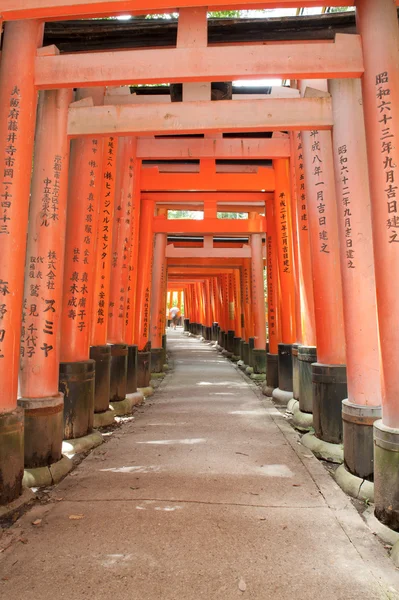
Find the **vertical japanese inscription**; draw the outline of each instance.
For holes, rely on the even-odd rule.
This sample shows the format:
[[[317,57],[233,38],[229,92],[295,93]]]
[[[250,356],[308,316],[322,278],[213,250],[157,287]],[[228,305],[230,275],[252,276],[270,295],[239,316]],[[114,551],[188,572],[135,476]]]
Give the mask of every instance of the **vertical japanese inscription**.
[[[300,202],[299,219],[300,223],[300,227],[302,231],[308,231],[307,199],[306,194],[305,177],[303,157],[303,153],[302,136],[301,132],[298,132],[296,137],[297,141],[296,143],[297,153],[297,161],[298,179],[299,183],[298,187],[298,191]]]
[[[322,152],[319,131],[317,130],[312,130],[310,134],[311,142],[312,173],[316,192],[316,197],[318,217],[318,227],[319,249],[320,253],[330,254],[328,226],[326,215],[326,206],[325,202],[326,190],[326,186],[323,175],[324,172],[323,167]]]

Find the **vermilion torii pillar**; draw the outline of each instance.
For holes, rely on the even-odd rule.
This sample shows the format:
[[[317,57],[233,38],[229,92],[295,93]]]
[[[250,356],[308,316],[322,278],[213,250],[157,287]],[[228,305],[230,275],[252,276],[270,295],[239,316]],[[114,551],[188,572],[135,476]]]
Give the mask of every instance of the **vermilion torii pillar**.
[[[167,234],[158,232],[155,236],[153,259],[152,280],[151,297],[150,337],[151,345],[151,371],[158,373],[162,372],[165,361],[165,354],[163,346],[164,322],[165,305],[164,300],[164,289],[166,278],[166,260],[165,253],[167,241]],[[167,209],[158,209],[156,214],[167,216]],[[179,299],[182,294],[178,291],[178,307],[180,310]]]
[[[301,132],[297,131],[292,133],[292,157],[295,167],[296,189],[296,225],[298,233],[298,266],[296,276],[299,284],[300,296],[300,316],[301,344],[298,348],[299,409],[304,413],[312,413],[313,407],[313,391],[311,371],[311,364],[317,361],[316,344],[316,334],[312,269],[309,233],[308,206],[306,181],[304,163],[304,157]]]
[[[89,358],[91,320],[94,289],[95,257],[95,247],[97,232],[102,174],[102,138],[89,137],[72,140],[71,147],[67,215],[61,337],[62,338],[59,388],[64,394],[64,439],[78,438],[87,435],[92,429],[94,416],[95,362]],[[97,104],[102,103],[104,88],[78,90],[77,97],[93,96]]]
[[[342,440],[342,429],[341,406],[342,400],[347,397],[343,313],[342,287],[339,256],[339,243],[331,132],[314,130],[302,133],[306,176],[311,249],[317,344],[317,363],[312,363],[313,401],[313,420],[316,437],[324,441],[339,444]]]
[[[399,39],[397,16],[395,4],[392,0],[382,0],[377,3],[367,0],[358,0],[356,4],[358,29],[362,37],[365,72],[362,80],[371,198],[372,226],[374,248],[378,319],[378,324],[381,348],[382,396],[382,419],[374,423],[374,449],[375,513],[378,518],[395,530],[399,530],[399,386],[398,372],[399,318],[398,282],[399,258],[399,212],[398,193],[399,171]]]
[[[263,392],[268,396],[272,396],[273,390],[278,387],[278,346],[281,340],[280,333],[280,311],[279,300],[280,302],[277,245],[276,222],[273,197],[269,196],[266,202],[267,230],[267,242],[266,246],[267,264],[268,315],[269,352],[267,354],[267,384]]]
[[[265,314],[263,266],[263,253],[262,234],[251,234],[251,281],[252,299],[254,319],[254,347],[252,351],[252,364],[255,374],[266,373],[266,325]]]
[[[68,175],[69,145],[67,138],[67,125],[68,109],[73,94],[69,89],[40,92],[35,139],[34,166],[31,191],[24,298],[22,319],[20,382],[20,397],[18,404],[25,410],[25,467],[30,468],[46,467],[62,459],[63,421],[64,397],[58,390],[58,379],[60,356],[60,323],[62,299]]]
[[[244,318],[244,340],[242,346],[242,359],[245,365],[249,365],[249,341],[251,337],[253,340],[253,324],[252,301],[251,278],[251,260],[248,258],[244,258],[243,261],[242,278],[243,296]]]
[[[18,372],[23,294],[23,287],[31,169],[37,95],[34,84],[36,50],[41,43],[43,32],[43,23],[31,20],[6,23],[0,66],[0,128],[2,175],[0,182],[0,377],[2,382],[0,397],[0,504],[6,504],[20,495],[23,475],[24,457],[23,435],[24,421],[23,411],[17,404]]]
[[[293,242],[292,229],[291,202],[290,167],[288,159],[273,160],[276,182],[274,201],[275,221],[276,225],[279,278],[281,293],[281,342],[278,346],[278,362],[279,386],[273,394],[273,398],[281,402],[286,402],[292,398],[293,388],[292,355],[292,345],[295,341],[296,330],[295,325],[295,298]]]
[[[111,362],[111,347],[107,344],[108,322],[108,309],[110,289],[110,279],[112,252],[112,244],[115,186],[116,174],[117,138],[109,137],[103,140],[102,174],[98,225],[97,229],[94,292],[90,340],[90,358],[96,360],[95,379],[95,397],[94,410],[95,414],[104,413],[109,410],[110,392]],[[93,417],[98,420],[106,418],[104,414],[102,417]]]
[[[241,358],[241,350],[242,328],[242,319],[241,284],[241,279],[240,274],[241,268],[239,268],[234,270],[233,276],[234,280],[233,282],[234,294],[235,318],[235,326],[234,349],[233,353],[237,361]]]
[[[113,403],[123,402],[126,398],[127,388],[128,351],[126,340],[126,309],[132,225],[133,168],[134,152],[134,139],[130,137],[121,137],[118,144],[117,167],[115,193],[115,202],[113,224],[113,235],[108,322],[108,342],[111,347],[111,376],[110,399]]]
[[[141,200],[138,263],[137,284],[136,317],[135,340],[138,347],[138,388],[149,388],[151,368],[150,314],[152,273],[153,237],[152,225],[154,214],[154,202]]]
[[[361,87],[360,80],[330,80],[329,87],[333,101],[334,127],[333,140],[341,257],[341,267],[344,301],[344,311],[348,396],[343,402],[342,412],[345,465],[352,474],[368,479],[373,476],[373,422],[381,417],[381,388],[379,343],[377,327],[376,297],[369,183],[367,175],[368,169]]]

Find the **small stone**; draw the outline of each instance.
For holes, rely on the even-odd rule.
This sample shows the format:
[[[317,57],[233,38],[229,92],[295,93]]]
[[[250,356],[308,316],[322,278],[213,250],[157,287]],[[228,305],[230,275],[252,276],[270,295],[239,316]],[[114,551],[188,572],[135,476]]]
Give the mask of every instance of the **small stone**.
[[[42,519],[36,519],[36,520],[32,522],[32,525],[36,526],[40,526],[42,522]]]
[[[238,587],[241,592],[245,592],[247,588],[246,584],[243,578],[241,578],[238,584]]]

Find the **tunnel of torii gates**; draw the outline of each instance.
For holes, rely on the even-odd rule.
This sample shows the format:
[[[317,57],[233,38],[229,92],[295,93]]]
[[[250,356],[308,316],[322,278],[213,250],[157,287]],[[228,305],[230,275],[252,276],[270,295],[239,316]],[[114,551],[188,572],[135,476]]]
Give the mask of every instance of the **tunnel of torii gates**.
[[[166,0],[53,0],[2,0],[0,16],[4,23],[0,69],[0,204],[0,503],[5,505],[21,495],[23,475],[49,470],[54,480],[63,468],[62,443],[88,437],[94,425],[106,424],[111,401],[115,415],[126,413],[149,392],[151,372],[163,370],[167,291],[180,293],[185,328],[211,341],[267,379],[265,391],[281,403],[297,398],[301,422],[313,424],[317,442],[344,447],[345,470],[363,480],[374,480],[376,517],[399,531],[399,207],[397,201],[399,174],[399,38],[396,5],[393,0],[357,0],[357,33],[336,35],[334,40],[207,45],[207,8],[182,0],[177,8]],[[44,21],[120,14],[123,10],[139,14],[179,10],[177,47],[61,54],[56,46],[42,46]],[[211,82],[276,77],[291,80],[291,88],[282,87],[275,96],[211,101]],[[130,94],[129,84],[165,82],[183,83],[182,101],[172,104]],[[342,0],[251,0],[250,7],[282,7],[342,4]],[[203,220],[168,219],[168,210],[203,210]],[[222,211],[248,213],[245,219],[218,219]],[[220,0],[214,8],[243,7],[242,2]],[[263,273],[266,266],[267,312]]]

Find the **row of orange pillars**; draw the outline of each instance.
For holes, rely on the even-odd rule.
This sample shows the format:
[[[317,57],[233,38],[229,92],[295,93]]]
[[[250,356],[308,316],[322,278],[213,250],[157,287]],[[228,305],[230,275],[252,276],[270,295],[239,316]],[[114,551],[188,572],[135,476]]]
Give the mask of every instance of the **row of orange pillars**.
[[[238,265],[239,276],[229,272],[229,257],[219,265],[220,275],[204,275],[200,286],[188,275],[170,271],[170,281],[183,280],[186,327],[218,337],[219,345],[252,364],[255,371],[266,371],[267,391],[281,402],[296,397],[302,414],[311,414],[316,440],[330,445],[343,443],[346,470],[364,480],[374,477],[376,515],[395,530],[399,530],[399,383],[398,373],[399,321],[399,252],[397,191],[399,156],[399,102],[398,29],[394,3],[382,11],[370,1],[367,14],[360,12],[359,23],[363,42],[365,71],[361,89],[354,80],[329,81],[334,115],[333,138],[329,130],[293,132],[291,161],[274,161],[276,188],[273,202],[266,207],[267,227],[268,328],[265,323],[262,232],[249,232],[250,268]],[[0,65],[0,129],[2,172],[0,183],[0,504],[5,504],[20,496],[24,467],[34,479],[36,469],[48,469],[52,482],[62,470],[62,440],[80,440],[92,431],[95,416],[117,411],[139,402],[149,386],[151,365],[160,370],[163,363],[168,265],[165,259],[166,234],[153,235],[154,203],[140,199],[140,164],[135,158],[134,137],[77,138],[70,145],[65,131],[71,90],[52,90],[41,94],[37,114],[33,75],[40,26],[34,21],[9,29],[24,33],[16,40],[5,36]],[[78,90],[77,97],[94,96],[96,91]],[[376,32],[384,32],[384,43],[376,42]],[[31,176],[34,141],[35,145],[32,181]]]

